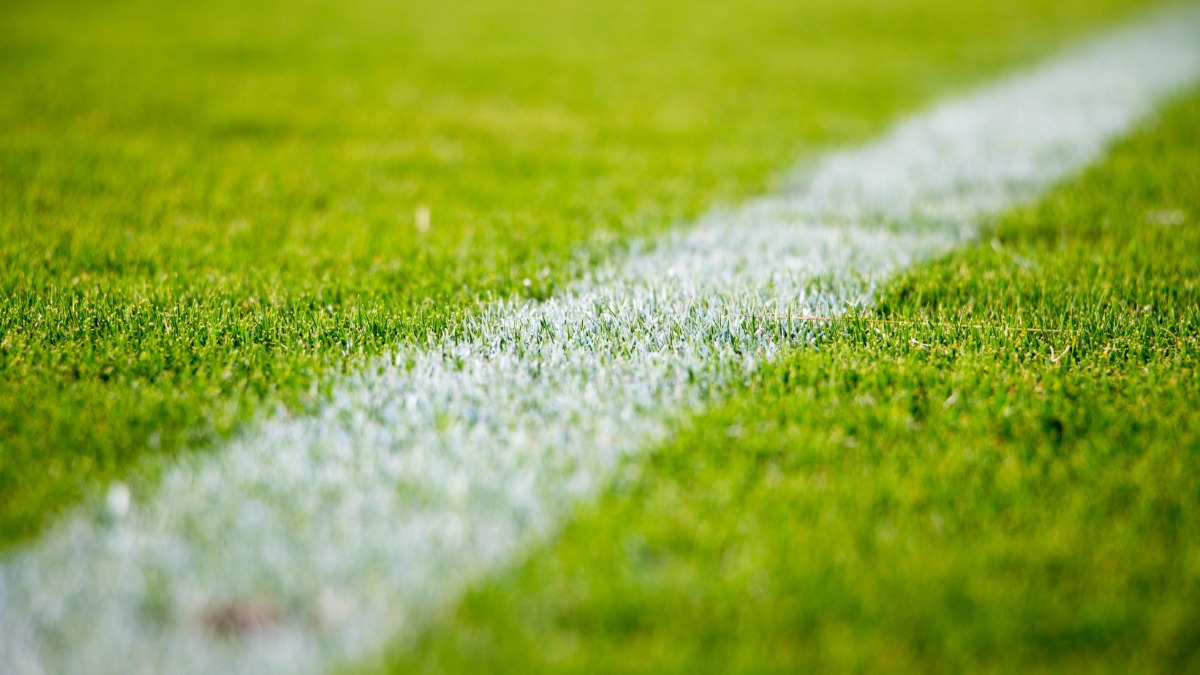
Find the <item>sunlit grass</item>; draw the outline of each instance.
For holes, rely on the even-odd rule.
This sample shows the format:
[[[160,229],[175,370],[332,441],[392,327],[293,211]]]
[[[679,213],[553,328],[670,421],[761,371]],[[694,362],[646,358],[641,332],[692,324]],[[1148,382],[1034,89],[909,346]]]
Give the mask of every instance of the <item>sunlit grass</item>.
[[[822,343],[760,373],[742,394],[683,429],[676,440],[628,469],[601,504],[585,507],[557,540],[499,579],[483,582],[417,643],[400,645],[392,657],[391,672],[1005,672],[1182,673],[1200,669],[1200,205],[1200,97],[1192,96],[1158,123],[1117,148],[1107,162],[1038,203],[1005,217],[982,244],[910,271],[886,289],[872,313],[827,326]]]
[[[601,256],[632,235],[648,235],[686,220],[715,203],[734,201],[767,188],[771,176],[808,151],[867,137],[898,112],[1039,54],[1073,34],[1121,15],[1141,2],[796,2],[779,0],[681,5],[668,0],[607,2],[265,2],[166,3],[137,0],[97,3],[9,1],[0,6],[0,521],[0,543],[31,535],[47,516],[111,479],[153,480],[153,458],[184,447],[203,448],[264,408],[311,406],[335,377],[371,355],[424,336],[491,295],[545,294],[589,256]]]

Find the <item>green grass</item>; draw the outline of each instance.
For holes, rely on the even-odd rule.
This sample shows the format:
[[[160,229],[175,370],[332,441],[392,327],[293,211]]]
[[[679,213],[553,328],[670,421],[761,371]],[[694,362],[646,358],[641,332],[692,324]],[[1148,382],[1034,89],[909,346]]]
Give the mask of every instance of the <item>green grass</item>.
[[[559,538],[508,573],[480,585],[420,639],[392,653],[390,672],[647,672],[1200,673],[1200,192],[1200,95],[1176,105],[1160,122],[1119,146],[1102,166],[1000,221],[986,243],[912,270],[887,288],[871,317],[829,328],[821,345],[764,370],[733,400],[686,426],[675,441],[630,468],[599,504],[583,507]],[[1024,327],[1063,329],[1070,333],[1037,333]]]
[[[184,448],[205,448],[262,410],[313,406],[337,375],[401,342],[421,340],[489,296],[548,292],[585,258],[687,220],[709,206],[757,193],[796,156],[867,137],[903,110],[1046,52],[1073,34],[1113,21],[1144,3],[1135,0],[972,2],[893,0],[845,3],[775,0],[680,5],[669,0],[382,2],[242,2],[174,3],[127,0],[99,3],[12,0],[0,6],[0,374],[0,547],[33,535],[49,517],[111,480],[153,481],[157,459]],[[413,216],[423,206],[432,213],[432,230],[418,233]]]

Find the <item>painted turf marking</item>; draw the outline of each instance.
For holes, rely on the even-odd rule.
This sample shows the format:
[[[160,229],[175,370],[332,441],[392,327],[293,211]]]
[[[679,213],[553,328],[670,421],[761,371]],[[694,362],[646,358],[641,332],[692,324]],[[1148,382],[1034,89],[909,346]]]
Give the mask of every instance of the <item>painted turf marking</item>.
[[[342,384],[321,414],[303,419],[268,419],[217,453],[185,457],[164,478],[158,493],[139,502],[114,491],[105,510],[80,513],[0,565],[0,666],[12,673],[307,673],[371,654],[457,597],[465,584],[511,561],[554,528],[571,505],[596,493],[624,457],[662,440],[672,419],[698,409],[762,362],[811,335],[806,325],[749,318],[744,314],[830,314],[869,300],[876,285],[899,269],[970,239],[976,225],[1092,162],[1112,140],[1152,112],[1157,103],[1200,78],[1200,8],[1179,8],[1094,41],[1038,68],[1013,76],[903,122],[874,144],[828,157],[797,177],[795,189],[707,217],[694,228],[602,268],[549,302],[500,302],[485,308],[453,337],[403,351]],[[213,631],[255,625],[262,628],[232,639]]]

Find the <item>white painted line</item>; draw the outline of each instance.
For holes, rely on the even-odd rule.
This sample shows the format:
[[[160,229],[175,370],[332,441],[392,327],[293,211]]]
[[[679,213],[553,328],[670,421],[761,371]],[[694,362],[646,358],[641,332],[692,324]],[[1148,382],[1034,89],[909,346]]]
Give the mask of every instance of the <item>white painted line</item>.
[[[595,495],[625,456],[661,441],[671,420],[696,409],[805,333],[806,328],[747,318],[742,313],[834,313],[870,299],[874,285],[902,267],[945,250],[971,236],[977,224],[1092,162],[1106,145],[1200,75],[1200,9],[1174,9],[909,120],[872,145],[825,158],[795,190],[709,217],[691,230],[609,266],[549,302],[497,302],[469,322],[457,338],[405,351],[344,382],[322,413],[312,418],[267,420],[217,453],[187,457],[164,477],[159,493],[138,499],[114,487],[109,514],[80,514],[0,565],[0,662],[7,673],[306,673],[370,655],[458,597],[466,584],[504,565],[553,530],[574,503]]]

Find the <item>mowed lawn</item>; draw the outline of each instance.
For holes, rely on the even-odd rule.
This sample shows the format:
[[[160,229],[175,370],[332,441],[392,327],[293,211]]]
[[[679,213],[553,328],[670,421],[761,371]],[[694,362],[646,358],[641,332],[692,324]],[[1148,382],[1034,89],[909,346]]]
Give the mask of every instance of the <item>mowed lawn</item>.
[[[319,405],[339,377],[404,344],[425,344],[496,296],[546,297],[596,261],[720,207],[769,190],[796,160],[868,139],[904,113],[1044,56],[1088,32],[1135,16],[1151,3],[1124,0],[1013,2],[749,0],[737,3],[617,2],[217,2],[195,5],[129,0],[100,4],[12,1],[0,6],[0,551],[13,551],[81,500],[102,499],[110,481],[127,482],[138,500],[175,453],[220,451],[220,441],[262,415],[302,415]],[[1100,166],[988,225],[980,243],[907,271],[884,289],[874,307],[821,327],[821,340],[757,371],[726,402],[680,425],[671,442],[625,464],[601,500],[564,515],[564,530],[448,607],[415,622],[423,629],[353,672],[1200,672],[1200,93],[1191,93],[1113,150]]]
[[[497,579],[481,583],[421,639],[400,645],[380,669],[396,673],[693,672],[1200,673],[1200,91],[1115,149],[1104,163],[1046,197],[999,220],[979,245],[912,269],[884,290],[875,309],[828,328],[818,349],[803,350],[757,374],[743,393],[683,428],[675,441],[627,468],[603,502],[584,508],[556,541]]]
[[[135,499],[152,485],[164,456],[206,449],[256,415],[285,408],[299,414],[317,404],[336,377],[402,342],[424,341],[491,296],[547,293],[578,269],[629,240],[679,225],[710,207],[761,192],[798,157],[867,138],[900,113],[1045,54],[1091,29],[1121,20],[1147,4],[1134,0],[1011,1],[886,0],[842,3],[784,0],[686,4],[664,0],[513,2],[506,0],[173,3],[128,0],[100,3],[13,0],[0,5],[0,547],[28,539],[56,514],[116,479],[131,484]]]

